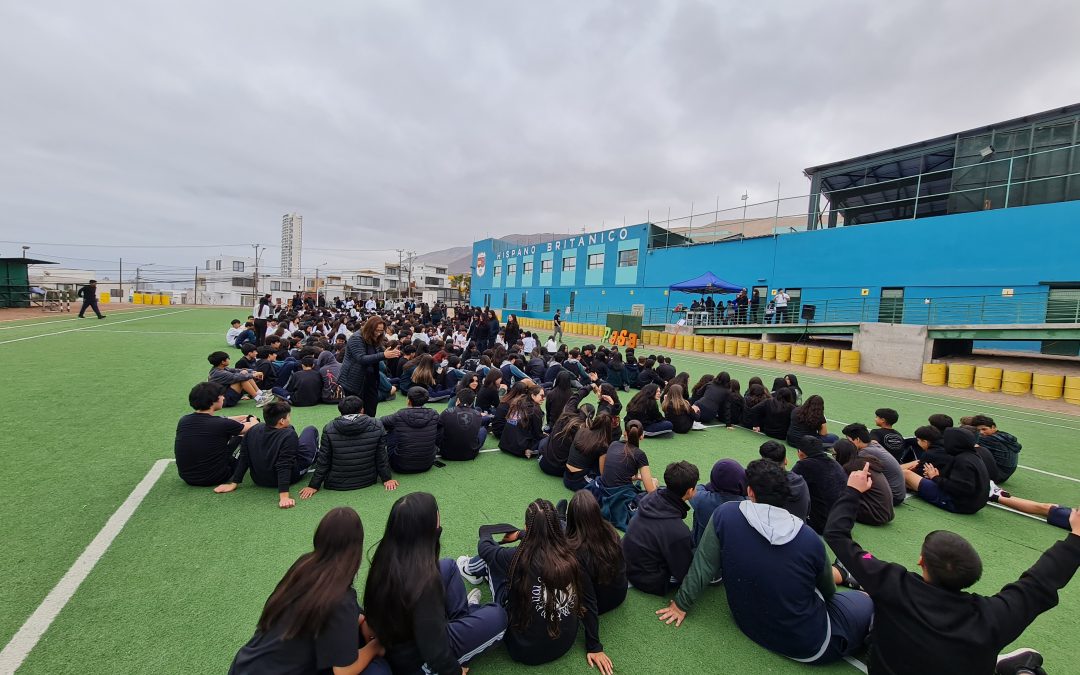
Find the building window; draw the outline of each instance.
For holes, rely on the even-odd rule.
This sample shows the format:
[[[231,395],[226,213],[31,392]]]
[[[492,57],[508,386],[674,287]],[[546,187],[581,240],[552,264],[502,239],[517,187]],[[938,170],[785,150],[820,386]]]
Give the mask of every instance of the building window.
[[[638,265],[638,249],[627,250],[619,251],[618,258],[618,267],[632,267]]]
[[[550,291],[545,290],[543,298],[543,312],[547,313],[550,311],[551,303]]]
[[[241,261],[232,261],[232,267],[234,272],[244,272],[245,263]]]
[[[205,267],[206,270],[210,270],[211,268],[211,261],[207,259]]]
[[[119,288],[115,288],[110,291],[111,296],[117,298],[123,298],[123,290]]]
[[[588,254],[587,269],[591,270],[603,268],[604,257],[604,253]]]
[[[569,257],[564,257],[562,260],[562,272],[571,272],[576,270],[576,256]]]
[[[271,281],[270,286],[270,290],[273,291],[280,291],[280,282],[276,281]]]
[[[493,269],[493,276],[496,277],[501,277],[502,267],[501,265],[497,264],[496,264]]]
[[[517,267],[517,263],[509,263],[507,267],[507,275],[512,277],[516,275]]]
[[[576,298],[576,291],[571,291],[569,296],[568,313],[574,311],[575,302]]]
[[[216,260],[215,263],[215,269],[218,271],[222,270],[221,269],[221,260]]]
[[[527,293],[523,292],[521,296],[521,308],[522,310],[526,310],[528,309],[527,302]]]
[[[533,273],[534,263],[531,261],[527,261],[523,263],[523,275],[530,275]]]
[[[435,274],[440,275],[446,275],[446,268],[444,267],[435,267]]]
[[[283,291],[291,291],[291,282],[281,282],[281,286],[280,290]]]
[[[232,277],[232,285],[235,287],[244,287],[249,288],[254,287],[254,282],[252,278],[244,277]]]
[[[388,281],[388,288],[392,289],[396,289],[398,283],[396,279],[391,279],[389,280]]]
[[[425,277],[425,285],[430,286],[441,286],[441,280],[437,277]]]
[[[508,297],[507,293],[504,293],[503,296],[502,308],[507,308],[508,303],[507,299]]]
[[[541,273],[551,273],[553,268],[553,261],[550,259],[546,259],[541,261]]]

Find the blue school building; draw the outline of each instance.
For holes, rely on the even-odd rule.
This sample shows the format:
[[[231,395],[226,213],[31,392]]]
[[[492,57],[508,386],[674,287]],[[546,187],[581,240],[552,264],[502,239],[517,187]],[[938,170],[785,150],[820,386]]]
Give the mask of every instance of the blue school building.
[[[781,287],[791,296],[789,313],[797,322],[801,306],[814,305],[816,324],[873,322],[933,326],[1041,326],[1043,333],[982,332],[994,346],[1076,356],[1080,350],[1074,326],[1052,324],[1080,324],[1080,104],[804,170],[812,186],[805,227],[759,236],[734,236],[718,241],[695,241],[692,235],[645,223],[518,246],[490,238],[473,243],[471,303],[526,317],[549,318],[559,308],[567,321],[603,323],[608,313],[640,314],[645,325],[673,324],[686,315],[672,311],[699,298],[669,289],[673,285],[709,271],[759,297],[747,323],[763,323],[767,303]],[[715,300],[725,303],[732,295],[719,295]]]

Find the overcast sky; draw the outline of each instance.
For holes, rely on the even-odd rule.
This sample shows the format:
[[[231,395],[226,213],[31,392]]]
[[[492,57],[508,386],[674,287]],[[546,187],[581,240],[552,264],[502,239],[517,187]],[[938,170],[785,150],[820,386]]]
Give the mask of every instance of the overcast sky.
[[[738,204],[744,188],[753,202],[775,196],[807,193],[803,168],[1077,102],[1080,5],[1074,2],[658,2],[351,2],[61,1],[0,4],[0,209],[0,255],[18,255],[21,243],[32,243],[30,254],[103,270],[115,259],[188,269],[216,253],[251,255],[253,242],[269,246],[268,265],[278,266],[281,214],[295,210],[305,217],[305,270],[327,261],[330,269],[373,265],[398,255],[361,249],[413,249],[423,252],[511,233],[595,229],[675,215]],[[56,244],[148,245],[160,248],[94,248]],[[805,210],[805,200],[791,200],[783,211]]]

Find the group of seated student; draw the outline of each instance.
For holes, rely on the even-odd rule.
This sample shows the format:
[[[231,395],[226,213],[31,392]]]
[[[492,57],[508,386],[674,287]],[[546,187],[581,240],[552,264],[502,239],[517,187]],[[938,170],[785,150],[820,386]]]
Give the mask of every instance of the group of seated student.
[[[266,672],[267,664],[306,658],[338,672],[463,672],[469,662],[500,641],[514,660],[529,665],[548,663],[570,650],[582,624],[588,664],[608,673],[613,667],[600,642],[598,616],[624,601],[628,587],[675,599],[656,613],[663,622],[679,624],[709,586],[723,585],[731,617],[748,638],[799,663],[826,663],[864,650],[871,624],[870,672],[914,673],[938,670],[942,662],[962,672],[1041,672],[1039,653],[1026,649],[998,660],[998,653],[1050,606],[1080,563],[1080,514],[1066,506],[1014,496],[998,486],[1017,469],[1020,443],[983,414],[962,419],[958,428],[947,415],[935,414],[908,439],[895,428],[900,416],[888,407],[874,410],[874,429],[856,422],[830,434],[821,395],[805,396],[794,373],[774,380],[771,390],[756,376],[743,388],[724,371],[693,384],[663,357],[638,357],[628,349],[537,345],[527,353],[513,317],[492,334],[494,316],[463,309],[455,320],[384,312],[386,358],[380,359],[377,373],[406,391],[406,407],[380,418],[366,415],[360,396],[341,396],[339,413],[322,431],[292,429],[290,402],[263,392],[260,381],[277,372],[256,367],[230,369],[227,353],[211,354],[214,371],[188,395],[193,411],[177,424],[177,469],[185,482],[232,492],[249,470],[256,485],[276,487],[281,508],[293,506],[289,487],[311,473],[300,499],[309,499],[321,489],[350,490],[382,482],[387,491],[399,487],[392,474],[428,471],[438,460],[474,460],[491,431],[504,453],[536,460],[541,472],[561,479],[573,497],[555,506],[540,498],[527,506],[523,529],[503,524],[482,526],[476,553],[440,561],[438,539],[443,527],[434,496],[415,492],[396,501],[372,562],[361,608],[350,577],[340,578],[304,608],[301,588],[332,555],[355,576],[363,534],[355,511],[335,508],[320,524],[314,551],[297,562],[268,601],[253,638],[236,656],[233,672]],[[1018,581],[989,598],[962,592],[981,576],[980,557],[961,536],[941,531],[927,535],[919,555],[920,576],[870,556],[850,538],[853,522],[887,527],[909,494],[955,514],[975,513],[990,502],[1037,516],[1071,532]],[[749,429],[769,436],[749,465],[720,457],[699,486],[699,468],[686,461],[668,462],[660,484],[643,449],[645,437],[690,432],[707,424]],[[345,345],[364,313],[305,321],[300,310],[300,332],[287,347],[296,374],[342,364]],[[250,415],[230,418],[213,414],[248,395],[263,409],[262,425]],[[463,584],[488,582],[494,603],[482,604],[479,589],[467,593]],[[344,528],[361,540],[350,544],[339,537]],[[618,393],[638,389],[624,407]],[[448,400],[445,408],[430,407],[433,398]],[[798,458],[789,468],[787,443]]]

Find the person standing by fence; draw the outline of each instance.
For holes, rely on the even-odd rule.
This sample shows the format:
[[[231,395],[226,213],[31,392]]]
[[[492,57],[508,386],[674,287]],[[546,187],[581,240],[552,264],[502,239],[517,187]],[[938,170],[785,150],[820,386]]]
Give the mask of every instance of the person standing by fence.
[[[558,344],[563,339],[562,323],[560,315],[560,310],[556,309],[553,319],[553,336]]]
[[[99,311],[96,284],[96,280],[91,279],[88,284],[79,289],[77,294],[82,300],[82,305],[78,315],[80,319],[83,318],[87,308],[92,308],[98,319],[102,319],[106,317]]]
[[[266,339],[268,320],[271,315],[271,294],[266,294],[258,299],[253,309],[253,319],[256,338],[256,346],[262,346]]]
[[[774,298],[775,312],[775,322],[779,324],[787,323],[788,319],[788,305],[791,297],[786,293],[786,289],[782,288],[777,291]]]

